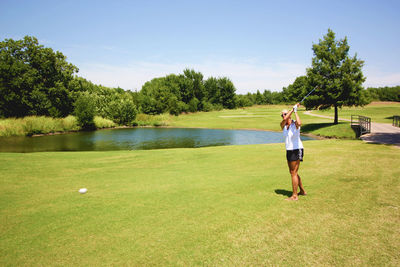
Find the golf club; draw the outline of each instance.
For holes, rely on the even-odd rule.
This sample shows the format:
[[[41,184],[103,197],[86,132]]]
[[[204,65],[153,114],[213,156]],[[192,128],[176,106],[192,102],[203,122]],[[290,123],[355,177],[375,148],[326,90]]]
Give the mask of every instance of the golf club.
[[[319,87],[317,86],[315,86],[301,101],[298,103],[302,103],[315,89]]]

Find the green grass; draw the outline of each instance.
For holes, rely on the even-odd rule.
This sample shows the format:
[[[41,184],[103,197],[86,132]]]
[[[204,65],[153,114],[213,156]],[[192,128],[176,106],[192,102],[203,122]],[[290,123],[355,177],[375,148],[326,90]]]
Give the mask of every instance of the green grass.
[[[280,123],[282,118],[280,116],[282,108],[287,110],[288,106],[278,105],[270,105],[266,106],[255,106],[247,108],[243,108],[234,110],[227,110],[208,112],[201,112],[177,116],[179,117],[172,116],[169,125],[180,127],[203,127],[214,128],[237,129],[260,129],[276,131],[280,131]],[[312,122],[317,123],[329,122],[330,120],[322,118],[316,118],[311,116],[303,115],[301,117],[303,124]]]
[[[280,116],[280,111],[285,107],[283,106],[272,105],[274,106],[255,106],[247,108],[243,108],[234,110],[227,110],[207,112],[201,112],[178,116],[177,118],[172,116],[172,120],[169,125],[180,127],[198,127],[219,128],[230,129],[249,128],[258,129],[279,130]]]
[[[351,127],[349,122],[340,122],[336,125],[335,125],[331,122],[325,122],[323,123],[312,123],[304,124],[301,129],[302,134],[303,133],[307,133],[318,136],[323,137],[333,138],[350,139],[356,139],[356,133]]]
[[[398,266],[400,262],[400,188],[399,149],[391,146],[365,144],[361,141],[324,140],[305,142],[305,161],[301,164],[300,173],[309,195],[296,202],[284,201],[291,188],[284,152],[284,144],[256,145],[141,151],[52,153],[36,153],[24,154],[0,153],[0,266],[50,266],[107,266],[111,265],[138,266],[148,265],[187,266],[199,265],[224,266],[261,266],[265,265],[334,266]],[[88,188],[88,194],[80,195],[77,191],[84,186]]]
[[[176,117],[171,115],[167,124],[172,126],[181,127],[197,127],[235,129],[260,129],[276,131],[280,131],[280,124],[281,120],[280,113],[282,109],[289,109],[289,106],[279,105],[268,105],[266,106],[255,106],[247,108],[209,112],[204,112],[182,115]],[[320,118],[304,114],[305,109],[299,109],[300,117],[302,121],[302,132],[325,137],[329,137],[349,139],[356,139],[356,134],[350,126],[350,122],[342,121],[337,125],[333,125],[333,119],[324,118]],[[392,115],[400,114],[400,103],[380,103],[378,102],[364,107],[352,108],[345,107],[339,111],[339,117],[350,119],[351,114],[358,115],[362,115],[371,117],[373,122],[392,123]],[[329,116],[333,116],[333,110],[321,111],[313,110],[312,113]]]
[[[148,265],[187,266],[199,265],[224,266],[296,266],[398,266],[400,262],[400,188],[399,149],[392,146],[367,144],[357,140],[331,139],[305,142],[305,161],[301,164],[300,173],[309,195],[296,202],[283,201],[292,191],[285,158],[284,144],[255,145],[142,151],[18,153],[0,153],[0,266],[70,266],[106,266],[113,265],[136,266]],[[166,115],[154,116],[138,115],[144,126],[158,124],[186,127],[279,129],[280,111],[285,106],[259,106],[243,109],[182,115],[178,117]],[[303,123],[302,131],[324,135],[346,137],[349,126],[346,122],[333,126],[331,120],[309,116],[300,112]],[[376,118],[388,116],[394,110],[383,105],[377,108],[368,106],[364,109]],[[75,125],[75,117],[68,117],[62,120],[66,128]],[[88,188],[88,194],[80,195],[78,190],[84,187]],[[1,119],[0,128],[6,123]]]
[[[281,119],[280,115],[281,109],[288,109],[288,106],[278,105],[271,105],[267,106],[256,106],[247,108],[232,110],[227,110],[211,112],[202,112],[177,116],[179,117],[171,116],[168,125],[179,127],[196,127],[234,129],[259,129],[277,131],[281,131],[280,126]],[[300,109],[299,112],[303,125],[302,130],[303,133],[309,133],[314,135],[341,138],[352,139],[356,138],[355,132],[351,129],[349,122],[342,122],[338,125],[333,125],[332,119],[320,118],[304,114],[305,109]]]
[[[346,119],[351,119],[351,115],[359,115],[366,116],[371,118],[372,122],[385,123],[392,123],[394,115],[400,115],[400,102],[393,102],[389,103],[385,102],[376,102],[371,104],[364,107],[344,107],[341,109],[339,109],[339,117]],[[328,110],[323,110],[313,111],[312,113],[329,116],[334,116],[334,109]]]

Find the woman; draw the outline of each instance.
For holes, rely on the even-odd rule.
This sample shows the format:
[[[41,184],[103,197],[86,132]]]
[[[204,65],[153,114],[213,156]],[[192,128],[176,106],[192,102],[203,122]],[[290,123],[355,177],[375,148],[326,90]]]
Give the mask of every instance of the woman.
[[[300,138],[300,133],[301,121],[297,112],[297,107],[301,104],[296,104],[291,111],[283,110],[281,115],[283,119],[280,125],[281,125],[285,139],[286,152],[286,156],[290,173],[291,175],[293,192],[291,197],[286,200],[297,201],[298,199],[298,195],[306,195],[300,176],[298,172],[301,160],[303,162],[304,148]],[[296,120],[292,120],[291,116],[294,112]],[[298,187],[300,187],[300,191],[298,194],[297,191]]]

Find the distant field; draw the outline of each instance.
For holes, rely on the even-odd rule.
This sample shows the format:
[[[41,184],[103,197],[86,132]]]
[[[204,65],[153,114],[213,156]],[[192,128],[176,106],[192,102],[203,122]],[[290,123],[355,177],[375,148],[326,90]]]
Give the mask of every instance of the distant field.
[[[295,266],[398,266],[400,262],[400,212],[400,187],[399,150],[395,147],[366,144],[361,141],[325,140],[305,142],[305,160],[299,170],[309,195],[296,202],[288,202],[284,200],[290,193],[291,187],[282,144],[237,146],[141,151],[10,154],[0,152],[0,266],[7,266],[120,266],[191,266],[195,265],[228,266]],[[88,194],[80,195],[77,191],[83,187],[88,188]]]

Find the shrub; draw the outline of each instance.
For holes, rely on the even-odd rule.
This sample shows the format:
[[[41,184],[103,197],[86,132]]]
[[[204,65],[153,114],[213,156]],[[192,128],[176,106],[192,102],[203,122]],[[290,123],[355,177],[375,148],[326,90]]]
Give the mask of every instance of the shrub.
[[[181,101],[178,101],[178,108],[180,111],[180,113],[184,112],[188,112],[189,110],[189,105]]]
[[[172,115],[178,116],[181,112],[178,106],[178,100],[176,96],[171,96],[168,101],[168,105],[169,113]]]
[[[213,110],[214,109],[214,105],[209,102],[203,101],[202,102],[203,111],[208,112]]]
[[[25,134],[29,136],[36,134],[43,134],[64,131],[63,122],[62,124],[62,119],[58,119],[42,116],[29,116],[22,119],[22,123]]]
[[[75,104],[75,108],[74,112],[77,117],[78,124],[83,128],[81,129],[90,130],[95,129],[94,117],[95,115],[95,106],[91,96],[87,93],[83,93],[76,101]]]
[[[94,122],[97,129],[106,128],[111,128],[116,126],[116,124],[112,121],[108,119],[97,116],[94,117]]]
[[[63,130],[66,131],[78,131],[80,128],[78,124],[77,118],[74,116],[70,115],[63,119],[62,120]]]
[[[170,98],[168,102],[169,112],[172,115],[178,116],[179,114],[183,112],[187,112],[189,109],[189,105],[181,101],[178,101],[177,97],[174,96]]]
[[[194,97],[195,98],[192,98],[189,102],[189,111],[192,112],[196,112],[198,109],[199,101],[198,99]]]
[[[22,119],[9,118],[9,119],[0,120],[0,136],[6,137],[13,136],[21,136],[25,135],[24,129],[22,123]]]
[[[154,115],[142,114],[138,114],[136,118],[136,120],[135,124],[139,126],[166,126],[168,125],[168,121],[169,115],[167,114]]]
[[[219,104],[214,104],[213,106],[213,110],[219,111],[224,109],[223,105],[218,103]]]
[[[108,106],[107,111],[108,116],[107,117],[111,119],[118,124],[123,125],[132,125],[132,124],[136,117],[137,113],[136,105],[129,99],[116,99],[118,100],[111,101]]]

